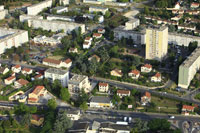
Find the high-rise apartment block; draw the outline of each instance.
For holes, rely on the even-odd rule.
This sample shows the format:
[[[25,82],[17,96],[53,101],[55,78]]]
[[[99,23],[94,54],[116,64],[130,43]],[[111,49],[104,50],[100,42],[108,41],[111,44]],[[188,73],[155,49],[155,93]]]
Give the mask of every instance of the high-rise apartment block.
[[[146,52],[145,58],[148,59],[156,60],[160,61],[166,56],[168,49],[168,27],[164,27],[162,26],[160,27],[155,27],[147,28],[146,31],[146,50],[145,54]]]

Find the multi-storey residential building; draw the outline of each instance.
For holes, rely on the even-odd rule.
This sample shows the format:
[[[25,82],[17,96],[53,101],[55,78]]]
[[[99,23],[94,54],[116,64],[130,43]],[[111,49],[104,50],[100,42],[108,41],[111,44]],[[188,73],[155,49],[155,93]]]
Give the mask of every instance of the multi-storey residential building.
[[[93,6],[89,8],[89,12],[93,13],[94,12],[101,12],[104,16],[107,10],[108,12],[108,8],[100,7],[95,7]]]
[[[146,46],[145,55],[146,53],[145,58],[148,59],[152,59],[160,61],[166,56],[168,49],[168,28],[166,27],[154,27],[150,28],[147,28],[146,31]]]
[[[73,77],[69,80],[68,84],[68,88],[70,92],[75,94],[76,93],[80,92],[82,88],[83,89],[85,89],[83,90],[87,93],[91,91],[90,89],[91,87],[90,82],[87,76],[82,75],[78,75],[77,74],[73,75]]]
[[[104,83],[100,82],[99,85],[99,92],[108,92],[109,86],[109,84],[108,83]]]
[[[46,70],[45,73],[45,78],[49,79],[51,82],[55,81],[56,80],[60,81],[61,85],[64,87],[66,87],[69,80],[69,71],[67,70],[63,70],[54,68],[50,68]]]
[[[200,47],[199,47],[195,49],[192,53],[179,67],[178,85],[180,87],[184,88],[188,88],[190,84],[191,81],[200,67]]]
[[[30,15],[36,15],[44,9],[48,7],[51,7],[52,5],[52,0],[47,0],[43,1],[37,4],[35,4],[31,6],[27,7],[27,14]]]
[[[56,7],[52,9],[51,8],[51,13],[54,9],[56,12],[56,13],[61,14],[59,13],[68,12],[68,7],[61,6],[57,6],[59,7]]]
[[[62,5],[68,5],[69,4],[69,0],[59,0],[59,4]]]
[[[43,64],[49,66],[57,68],[63,68],[61,67],[70,68],[72,64],[71,58],[70,60],[69,58],[64,61],[52,59],[50,58],[44,58],[43,60]]]
[[[140,20],[138,19],[133,19],[125,23],[125,29],[128,30],[132,30],[136,28],[136,27],[140,25]]]
[[[1,46],[0,50],[0,54],[3,54],[7,48],[8,49],[14,47],[18,47],[22,45],[23,43],[28,42],[29,38],[28,40],[28,32],[23,30],[10,29],[4,28],[0,28],[0,46]]]
[[[4,6],[2,5],[0,5],[0,20],[4,19],[8,13],[8,10],[4,9]]]

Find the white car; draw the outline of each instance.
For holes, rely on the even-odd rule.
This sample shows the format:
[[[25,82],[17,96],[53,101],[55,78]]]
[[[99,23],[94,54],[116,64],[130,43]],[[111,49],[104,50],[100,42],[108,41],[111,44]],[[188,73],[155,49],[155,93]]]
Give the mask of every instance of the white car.
[[[174,116],[170,116],[170,119],[174,119],[176,117]]]

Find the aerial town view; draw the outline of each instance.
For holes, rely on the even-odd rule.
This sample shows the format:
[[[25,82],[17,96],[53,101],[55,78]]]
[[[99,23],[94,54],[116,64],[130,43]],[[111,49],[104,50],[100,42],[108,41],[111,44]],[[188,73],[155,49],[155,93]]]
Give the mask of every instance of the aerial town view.
[[[0,133],[200,133],[200,0],[0,0]]]

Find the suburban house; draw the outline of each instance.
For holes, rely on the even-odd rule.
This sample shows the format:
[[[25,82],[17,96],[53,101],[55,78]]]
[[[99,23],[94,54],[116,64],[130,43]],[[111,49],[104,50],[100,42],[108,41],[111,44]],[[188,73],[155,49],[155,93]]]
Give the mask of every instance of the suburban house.
[[[122,71],[118,69],[115,69],[111,71],[110,74],[110,75],[118,77],[122,77],[123,75]]]
[[[70,133],[89,133],[89,123],[87,122],[80,122],[76,124],[74,124],[74,125],[71,130],[70,128],[67,132]]]
[[[109,84],[107,83],[100,82],[99,85],[99,92],[108,92],[109,88]]]
[[[117,95],[121,98],[126,96],[130,96],[130,90],[124,90],[118,89],[117,91]]]
[[[69,80],[68,84],[68,88],[70,92],[74,94],[78,94],[81,90],[81,89],[85,89],[83,90],[87,93],[91,91],[90,89],[91,87],[90,80],[89,82],[88,76],[82,75],[74,74],[72,78]]]
[[[102,122],[100,125],[99,132],[102,133],[130,133],[130,129],[131,130],[129,126],[127,125],[118,124],[111,122]]]
[[[98,33],[93,33],[93,37],[97,39],[101,38],[102,36],[102,34]]]
[[[39,101],[39,98],[45,95],[46,95],[47,91],[44,86],[37,86],[33,91],[32,93],[29,93],[28,98],[28,102],[30,103],[34,103]]]
[[[11,68],[11,69],[14,73],[18,73],[21,72],[21,66],[20,65],[16,65]]]
[[[161,79],[161,75],[158,71],[154,76],[151,77],[151,81],[154,82],[161,82],[162,78]]]
[[[178,1],[175,5],[174,9],[180,9],[180,3]]]
[[[17,88],[20,88],[26,86],[29,82],[28,81],[23,79],[20,79],[14,82],[14,86]]]
[[[70,68],[72,64],[71,58],[70,60],[69,58],[64,61],[47,58],[44,58],[43,60],[43,64],[49,66],[59,68],[65,67],[66,68]]]
[[[192,2],[190,6],[192,8],[198,8],[200,4],[196,2]]]
[[[110,97],[99,96],[95,96],[91,98],[93,99],[90,100],[90,107],[99,108],[112,108],[113,107]]]
[[[85,42],[92,42],[93,38],[92,40],[92,37],[86,37],[84,41]]]
[[[33,114],[31,117],[31,121],[30,119],[31,123],[32,124],[36,126],[41,126],[42,125],[44,121],[44,117],[39,115]]]
[[[145,92],[145,93],[141,98],[141,104],[145,106],[146,105],[151,102],[151,94],[149,92]]]
[[[79,120],[81,116],[81,114],[80,110],[67,110],[67,117],[71,119],[73,121]]]
[[[27,96],[23,94],[25,93],[23,91],[19,91],[17,92],[10,96],[9,95],[9,99],[8,97],[9,101],[14,101],[18,100],[20,102],[24,102],[22,103],[26,102]]]
[[[21,74],[28,75],[33,73],[33,70],[28,68],[23,68],[21,72],[23,73]]]
[[[133,79],[138,79],[140,75],[140,71],[139,71],[135,69],[136,70],[132,70],[128,73],[128,77],[129,76]]]
[[[9,69],[7,67],[3,68],[5,67],[0,67],[0,74],[4,74],[3,75],[7,73],[8,71],[9,73]]]
[[[98,62],[100,62],[100,57],[95,54],[95,55],[92,56],[87,59],[90,61],[93,59],[94,59]]]
[[[145,64],[145,65],[141,67],[141,72],[143,72],[148,73],[152,71],[152,65],[148,64]]]
[[[98,33],[103,34],[105,33],[105,29],[99,28],[98,31]]]
[[[4,82],[7,86],[8,85],[12,84],[15,80],[16,82],[16,77],[15,76],[11,76],[9,77],[4,80]]]
[[[34,79],[43,79],[44,77],[45,76],[41,74],[37,74],[39,75],[34,76]]]
[[[83,45],[83,49],[89,49],[91,45],[91,42],[84,42]]]
[[[78,53],[78,49],[76,48],[69,48],[69,53]]]
[[[60,81],[61,85],[64,87],[66,87],[69,79],[69,70],[63,70],[54,68],[50,68],[46,70],[44,74],[46,79],[50,80],[52,82],[56,80]]]
[[[189,115],[190,112],[194,112],[195,107],[194,106],[184,105],[182,107],[182,114],[185,115]]]

